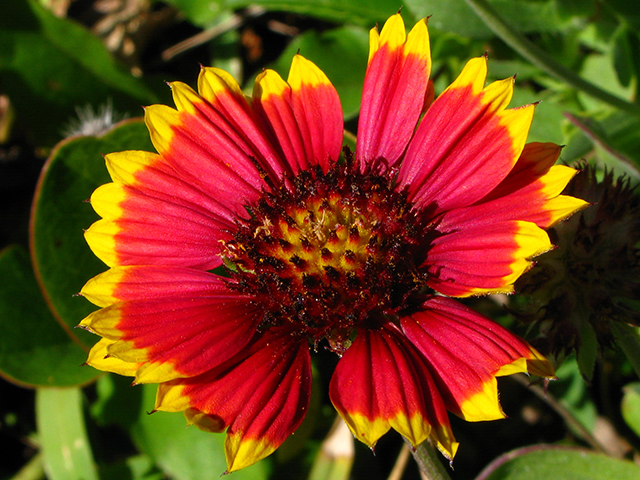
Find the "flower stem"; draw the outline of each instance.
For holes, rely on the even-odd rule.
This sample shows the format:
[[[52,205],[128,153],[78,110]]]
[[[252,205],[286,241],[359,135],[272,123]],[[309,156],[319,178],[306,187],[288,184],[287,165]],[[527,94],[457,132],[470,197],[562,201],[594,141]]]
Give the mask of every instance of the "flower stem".
[[[629,325],[614,321],[610,321],[609,323],[616,342],[625,354],[638,376],[640,377],[640,336],[638,332],[638,329]]]
[[[436,450],[431,442],[428,440],[414,448],[409,445],[411,451],[422,475],[423,479],[434,480],[451,480],[446,468],[441,462],[440,455]]]
[[[502,19],[490,4],[485,0],[464,0],[492,31],[508,45],[533,64],[553,76],[580,90],[594,98],[636,116],[640,116],[640,105],[634,104],[612,94],[585,80],[568,68],[556,61],[540,48],[520,34]]]

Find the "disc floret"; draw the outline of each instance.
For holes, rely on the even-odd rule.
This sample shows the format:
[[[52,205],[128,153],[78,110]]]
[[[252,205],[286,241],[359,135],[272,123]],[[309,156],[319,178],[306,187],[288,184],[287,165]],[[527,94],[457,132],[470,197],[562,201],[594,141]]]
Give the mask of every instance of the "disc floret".
[[[325,172],[318,168],[301,172],[290,182],[265,192],[256,205],[248,207],[251,218],[239,221],[233,240],[224,243],[223,258],[232,275],[234,288],[255,295],[257,303],[264,305],[263,327],[287,324],[292,325],[293,331],[307,336],[314,345],[326,337],[332,350],[341,353],[349,346],[351,336],[356,328],[373,328],[385,321],[394,321],[399,312],[411,307],[425,293],[426,275],[418,269],[426,254],[430,228],[408,201],[406,192],[396,190],[388,177],[361,170],[352,160],[334,165]]]

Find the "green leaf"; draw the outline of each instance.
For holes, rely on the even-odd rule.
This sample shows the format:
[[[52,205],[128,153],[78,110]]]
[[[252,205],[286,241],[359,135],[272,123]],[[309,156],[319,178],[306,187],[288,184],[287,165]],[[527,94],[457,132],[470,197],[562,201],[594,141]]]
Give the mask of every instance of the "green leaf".
[[[624,394],[621,405],[621,409],[622,415],[626,423],[640,439],[640,382],[634,382],[623,387]]]
[[[127,121],[100,138],[92,137],[73,138],[56,146],[43,170],[38,186],[32,212],[31,232],[34,263],[40,282],[54,314],[67,326],[74,327],[86,316],[97,308],[84,299],[74,296],[90,278],[107,269],[105,265],[93,255],[83,238],[83,231],[99,218],[86,201],[97,187],[110,181],[102,155],[112,152],[133,149],[152,150],[146,127],[140,119]],[[77,329],[73,333],[86,344],[93,345],[98,337]]]
[[[619,16],[621,20],[628,24],[635,29],[640,29],[640,13],[637,2],[633,0],[607,0],[605,3],[606,7],[618,16]]]
[[[612,94],[624,99],[630,99],[634,90],[632,85],[625,87],[619,82],[615,71],[612,67],[614,62],[612,52],[607,52],[604,54],[594,54],[590,55],[586,58],[580,73],[581,77],[587,79],[596,86]],[[603,104],[599,101],[582,92],[579,92],[579,98],[588,110],[595,110],[602,109]]]
[[[564,139],[562,133],[561,125],[564,119],[562,115],[563,107],[558,103],[554,97],[550,97],[547,92],[535,92],[531,89],[519,85],[519,75],[516,80],[516,86],[512,100],[509,107],[517,107],[533,103],[540,102],[536,105],[533,120],[527,140],[529,142],[537,141],[544,142],[554,142],[558,144],[562,144]],[[489,63],[490,69],[494,62]]]
[[[523,61],[515,60],[501,60],[490,58],[488,65],[489,66],[488,73],[490,79],[503,79],[512,76],[517,75],[516,82],[515,94],[519,90],[523,90],[522,82],[537,76],[541,74],[541,70],[537,67]],[[536,114],[540,110],[536,107]],[[516,101],[512,99],[512,105]]]
[[[156,385],[142,385],[134,388],[143,388],[143,409],[138,420],[132,427],[132,437],[139,449],[151,457],[167,475],[176,480],[219,480],[220,476],[226,469],[224,453],[224,434],[207,433],[192,427],[187,428],[184,416],[178,413],[156,412],[150,415],[144,412],[152,410],[155,401]],[[262,480],[267,478],[269,461],[264,460],[254,465],[233,473],[234,480]]]
[[[129,457],[122,461],[107,465],[100,465],[99,473],[102,480],[162,480],[166,478],[155,466],[150,458],[146,455],[138,455]]]
[[[367,64],[369,43],[368,30],[358,27],[343,27],[319,33],[313,30],[307,32],[295,38],[272,67],[286,79],[291,64],[291,60],[298,51],[306,58],[313,61],[328,77],[338,92],[342,105],[345,120],[355,117],[359,111],[365,72]]]
[[[319,18],[337,23],[349,23],[371,28],[377,22],[381,24],[390,16],[397,12],[400,4],[394,0],[309,0],[305,1],[295,0],[217,0],[213,3],[219,6],[220,10],[235,10],[251,5],[261,6],[270,11],[280,11],[297,13],[302,15]],[[407,23],[414,23],[409,12],[405,11],[403,15]],[[198,0],[199,7],[193,8],[214,8],[206,5],[206,0]],[[189,0],[171,0],[182,5],[189,3]],[[192,11],[192,7],[188,7],[188,11]]]
[[[183,16],[195,25],[202,27],[208,27],[215,23],[218,19],[220,14],[226,10],[224,2],[208,0],[166,0],[166,2],[177,8]]]
[[[565,480],[612,480],[637,480],[640,476],[640,468],[632,463],[581,449],[543,446],[535,446],[520,449],[506,454],[498,458],[478,476],[475,480],[538,480],[542,479]]]
[[[583,115],[565,114],[571,123],[580,129],[599,149],[598,160],[609,167],[636,178],[640,178],[640,118],[621,112],[617,112],[605,118],[597,120],[590,116]]]
[[[621,348],[637,375],[640,377],[640,332],[637,327],[615,321],[608,321],[615,341],[619,348]]]
[[[91,368],[80,366],[86,359],[87,352],[81,348],[54,318],[43,298],[35,278],[27,253],[20,246],[6,248],[0,255],[0,276],[2,283],[0,290],[0,328],[3,332],[0,336],[0,375],[15,383],[26,386],[69,386],[87,383],[101,373]]]
[[[579,334],[580,342],[576,349],[576,356],[580,371],[584,378],[589,382],[592,380],[598,353],[598,342],[595,330],[589,321],[584,321],[580,323],[579,330]]]
[[[594,0],[554,0],[555,7],[559,15],[563,18],[571,19],[575,21],[575,18],[570,18],[579,16],[588,17],[595,14],[595,4]]]
[[[593,431],[597,415],[597,409],[589,393],[588,389],[577,362],[574,357],[567,358],[557,372],[558,380],[550,383],[548,387],[550,392],[554,395],[578,422],[589,431]]]
[[[633,78],[634,72],[633,58],[630,35],[626,26],[622,24],[615,32],[612,40],[613,44],[613,64],[618,80],[622,86],[627,87]]]
[[[118,375],[102,375],[96,383],[96,401],[91,405],[90,410],[91,415],[98,425],[103,426],[119,425],[125,430],[129,429],[131,425],[135,423],[143,410],[142,397],[143,389],[132,387],[132,378]]]
[[[157,97],[142,81],[124,70],[111,56],[100,40],[83,27],[69,20],[56,17],[34,0],[4,2],[0,19],[0,70],[3,92],[9,95],[23,124],[27,124],[37,145],[49,145],[60,139],[65,124],[76,115],[75,108],[91,104],[96,107],[110,100],[118,112],[139,112],[140,105],[157,102]]]
[[[45,471],[49,480],[98,480],[98,475],[85,427],[82,404],[82,394],[80,388],[39,388],[36,393],[36,416],[39,439],[43,451]]]
[[[489,38],[495,36],[492,32],[464,1],[420,0],[405,0],[405,4],[408,10],[417,18],[430,16],[429,25],[439,30],[453,32],[466,37],[479,38]],[[531,2],[519,0],[492,0],[491,5],[505,18],[509,19],[510,24],[519,32],[524,33],[554,31],[562,27],[562,22],[551,2]]]

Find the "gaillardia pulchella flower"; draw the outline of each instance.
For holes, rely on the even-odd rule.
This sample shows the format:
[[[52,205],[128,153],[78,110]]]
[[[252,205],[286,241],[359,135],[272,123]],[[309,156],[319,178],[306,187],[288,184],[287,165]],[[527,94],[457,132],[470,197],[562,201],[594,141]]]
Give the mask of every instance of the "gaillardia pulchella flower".
[[[129,151],[107,155],[106,160],[113,182],[96,189],[90,201],[101,218],[85,234],[90,247],[111,269],[89,281],[81,293],[102,308],[82,321],[81,326],[103,337],[90,352],[88,363],[99,369],[135,377],[135,383],[159,383],[155,410],[184,411],[189,422],[207,431],[225,431],[228,471],[240,469],[272,453],[301,423],[308,405],[311,382],[310,349],[328,348],[341,356],[329,387],[332,402],[357,438],[371,447],[392,427],[416,446],[430,437],[449,459],[457,449],[446,410],[472,421],[502,418],[495,377],[525,371],[547,377],[555,375],[551,364],[525,342],[452,298],[511,291],[514,281],[532,264],[529,259],[552,248],[545,229],[582,206],[585,202],[559,194],[575,171],[567,167],[552,165],[560,152],[556,144],[525,144],[535,106],[507,109],[513,90],[513,78],[485,85],[487,58],[471,59],[455,82],[434,101],[429,79],[431,62],[426,19],[418,23],[407,36],[401,15],[393,15],[380,32],[373,28],[355,154],[346,149],[342,158],[343,119],[338,95],[326,76],[311,62],[296,54],[287,81],[269,69],[257,76],[252,98],[248,100],[228,73],[215,68],[202,68],[197,93],[182,82],[171,85],[177,110],[159,104],[146,108],[145,117],[157,153]]]

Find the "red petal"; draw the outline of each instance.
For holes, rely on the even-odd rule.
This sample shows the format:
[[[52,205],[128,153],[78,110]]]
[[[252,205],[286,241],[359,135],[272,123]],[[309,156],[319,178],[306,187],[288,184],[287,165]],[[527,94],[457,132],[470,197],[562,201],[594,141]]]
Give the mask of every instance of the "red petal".
[[[408,186],[411,200],[419,207],[428,207],[433,209],[434,214],[470,205],[479,200],[499,184],[512,169],[524,146],[533,113],[533,105],[515,109],[505,110],[512,94],[513,79],[495,82],[483,89],[486,73],[486,58],[482,57],[470,61],[455,82],[435,100],[424,116],[408,148],[399,173],[399,187]]]
[[[585,201],[571,197],[559,195],[577,171],[565,166],[552,166],[560,153],[560,147],[554,144],[531,143],[526,145],[512,172],[491,192],[484,198],[472,206],[446,212],[438,226],[438,230],[449,231],[461,228],[487,226],[492,223],[508,220],[520,220],[532,222],[542,228],[548,228],[589,204]]]
[[[114,342],[108,349],[109,354],[127,362],[143,364],[136,373],[136,383],[154,383],[166,381],[179,377],[195,376],[227,360],[245,347],[255,334],[256,328],[262,318],[262,311],[251,303],[250,299],[221,287],[219,280],[217,285],[212,285],[215,296],[182,297],[178,296],[120,302],[92,313],[80,325]],[[182,288],[176,284],[176,292]],[[200,289],[202,285],[196,285],[194,289]]]
[[[526,271],[531,267],[531,258],[552,249],[548,235],[533,223],[510,221],[495,223],[485,226],[466,228],[450,233],[445,233],[433,241],[426,260],[422,266],[429,274],[428,284],[438,292],[446,295],[463,297],[478,294],[513,292],[513,283]]]
[[[431,434],[448,457],[452,458],[457,447],[443,403],[423,359],[402,334],[394,326],[377,330],[360,329],[353,343],[338,363],[330,384],[330,396],[334,405],[356,437],[371,447],[392,427],[415,445],[422,443]]]
[[[229,289],[220,277],[208,272],[179,267],[144,265],[146,266],[130,266],[114,267],[88,281],[81,291],[82,295],[93,303],[101,307],[124,301],[183,297],[194,298],[202,296],[212,296],[217,294],[228,295]]]
[[[428,82],[431,65],[429,38],[425,19],[417,23],[407,37],[402,17],[398,13],[387,20],[379,37],[376,29],[371,30],[371,46],[370,57],[365,80],[357,136],[356,156],[363,164],[372,162],[377,159],[383,159],[388,166],[394,164],[404,152],[416,126],[428,93]]]
[[[285,159],[295,174],[314,165],[319,165],[326,171],[331,161],[337,161],[342,144],[343,132],[343,117],[339,98],[335,89],[323,72],[311,62],[296,54],[293,59],[287,83],[273,70],[266,70],[257,77],[254,89],[254,105],[265,131],[269,132],[272,143],[279,146]]]
[[[197,105],[192,107],[193,111],[179,112],[163,105],[154,105],[145,109],[145,119],[156,149],[181,178],[219,201],[230,214],[242,212],[242,206],[258,197],[263,183],[258,170],[253,162],[259,153],[252,150],[243,137],[251,128],[243,120],[239,125],[223,111],[214,108],[199,98]],[[180,88],[175,83],[173,87],[174,95],[187,87]]]
[[[431,373],[448,409],[470,421],[501,419],[504,415],[498,401],[496,376],[528,371],[550,377],[554,377],[553,366],[524,341],[496,323],[453,300],[443,297],[434,297],[423,304],[424,310],[400,319],[402,330],[427,360]]]
[[[152,141],[157,150],[182,177],[223,204],[231,212],[242,214],[244,205],[257,198],[264,184],[261,175],[264,171],[275,183],[288,171],[286,162],[278,156],[266,135],[255,122],[254,114],[237,84],[227,73],[215,68],[203,68],[198,81],[202,97],[186,85],[179,82],[172,83],[173,95],[178,111],[162,105],[154,105],[145,109],[145,120],[150,132]]]
[[[106,162],[114,183],[103,185],[95,191],[91,198],[92,207],[105,219],[95,223],[86,233],[86,239],[95,254],[109,265],[162,264],[176,265],[210,269],[220,265],[218,240],[228,237],[226,230],[233,224],[226,210],[220,204],[182,180],[167,166],[161,156],[147,152],[129,151],[107,155]]]
[[[248,466],[269,455],[298,427],[305,415],[309,403],[311,384],[311,365],[306,341],[283,331],[271,329],[263,334],[254,344],[226,364],[194,378],[177,380],[159,385],[156,409],[167,411],[178,411],[189,409],[186,413],[189,420],[200,428],[210,431],[221,431],[228,427],[225,447],[229,472]]]

